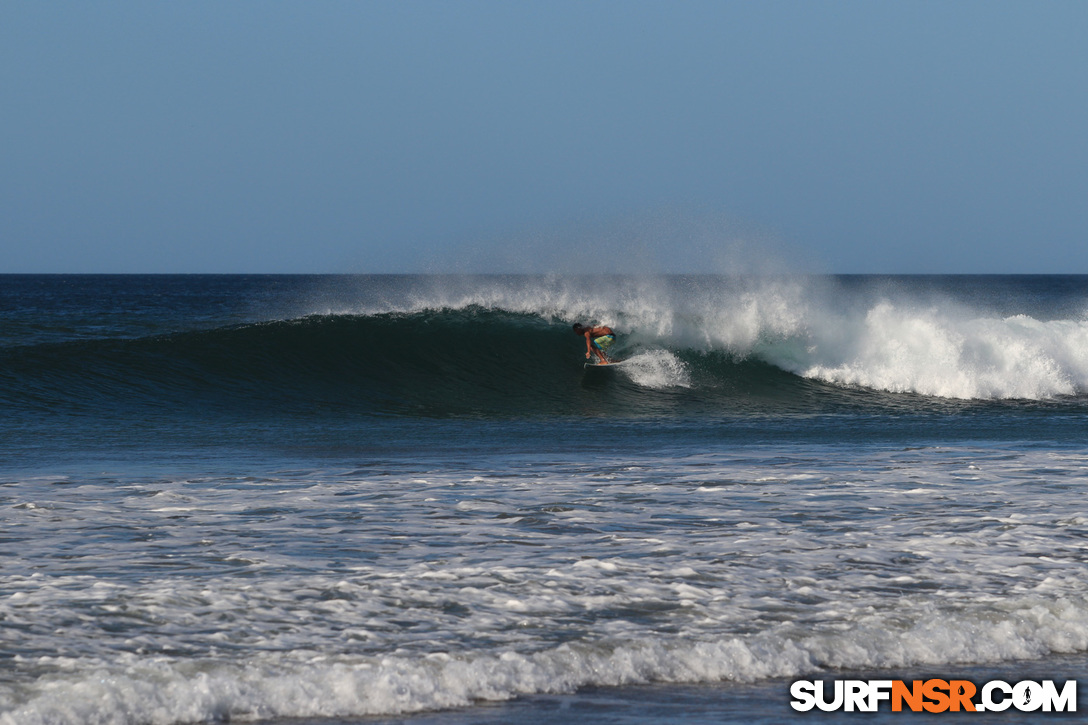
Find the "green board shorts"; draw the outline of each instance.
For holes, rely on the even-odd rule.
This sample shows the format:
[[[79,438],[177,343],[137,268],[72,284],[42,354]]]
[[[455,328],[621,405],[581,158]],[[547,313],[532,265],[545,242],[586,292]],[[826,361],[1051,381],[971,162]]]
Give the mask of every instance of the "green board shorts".
[[[615,334],[609,334],[592,339],[592,343],[598,350],[605,351],[615,343]]]

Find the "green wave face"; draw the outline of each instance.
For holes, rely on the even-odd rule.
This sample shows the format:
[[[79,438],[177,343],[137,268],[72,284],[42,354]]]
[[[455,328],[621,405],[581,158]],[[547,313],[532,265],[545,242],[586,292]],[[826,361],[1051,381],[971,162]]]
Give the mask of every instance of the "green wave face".
[[[771,366],[754,360],[736,360],[727,354],[672,350],[622,340],[614,352],[633,361],[615,370],[586,370],[584,342],[565,324],[529,314],[469,308],[465,309],[367,315],[327,315],[136,339],[113,339],[54,343],[3,350],[0,399],[6,406],[44,411],[137,407],[212,410],[219,409],[265,415],[270,411],[295,414],[343,411],[358,414],[407,416],[640,415],[682,415],[692,412],[721,412],[757,401],[773,406],[785,404],[813,384]]]

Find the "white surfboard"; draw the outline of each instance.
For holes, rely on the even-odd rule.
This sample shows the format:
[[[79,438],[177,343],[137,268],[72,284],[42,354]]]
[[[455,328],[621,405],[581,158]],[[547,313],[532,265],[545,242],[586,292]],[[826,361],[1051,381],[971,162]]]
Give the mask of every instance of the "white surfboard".
[[[630,361],[628,360],[619,360],[608,363],[592,362],[585,363],[584,368],[608,368],[620,366]]]

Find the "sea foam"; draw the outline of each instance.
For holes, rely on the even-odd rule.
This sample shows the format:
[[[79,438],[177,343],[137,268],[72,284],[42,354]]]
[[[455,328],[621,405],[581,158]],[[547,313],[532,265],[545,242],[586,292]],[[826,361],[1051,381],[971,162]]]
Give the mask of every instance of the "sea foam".
[[[358,659],[294,653],[257,653],[245,663],[128,656],[121,662],[73,665],[74,673],[54,675],[19,694],[22,703],[0,715],[2,725],[116,725],[300,717],[350,717],[397,714],[464,707],[481,700],[503,700],[526,694],[571,692],[581,687],[665,683],[750,682],[773,677],[797,677],[836,668],[875,671],[888,668],[968,662],[992,662],[1088,649],[1088,607],[1082,602],[1019,598],[997,609],[985,605],[973,611],[943,612],[934,607],[930,617],[903,626],[893,614],[869,615],[847,630],[834,629],[813,635],[784,622],[778,631],[749,636],[685,642],[647,636],[638,640],[565,644],[535,652],[468,653],[436,652],[422,657],[390,656]],[[14,692],[4,693],[9,708]]]
[[[955,667],[1088,651],[1088,608],[1082,570],[1084,454],[1079,451],[1017,451],[998,448],[820,449],[790,446],[685,456],[602,456],[495,470],[295,471],[262,478],[147,481],[139,478],[99,485],[26,478],[8,492],[5,526],[25,537],[19,556],[8,556],[0,586],[0,645],[13,654],[0,694],[0,722],[9,725],[80,723],[165,723],[281,717],[345,717],[441,709],[529,694],[645,683],[745,682],[846,669],[873,671],[916,666]]]

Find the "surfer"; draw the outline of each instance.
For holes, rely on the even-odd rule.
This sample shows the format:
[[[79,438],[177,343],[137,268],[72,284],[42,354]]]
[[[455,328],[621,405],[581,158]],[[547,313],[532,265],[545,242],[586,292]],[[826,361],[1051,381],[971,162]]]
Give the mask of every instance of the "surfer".
[[[612,362],[604,353],[615,343],[615,334],[610,327],[604,326],[587,327],[579,323],[574,323],[573,328],[574,333],[584,337],[586,341],[586,358],[590,359],[592,354],[596,354],[600,361],[599,364],[608,364]]]

